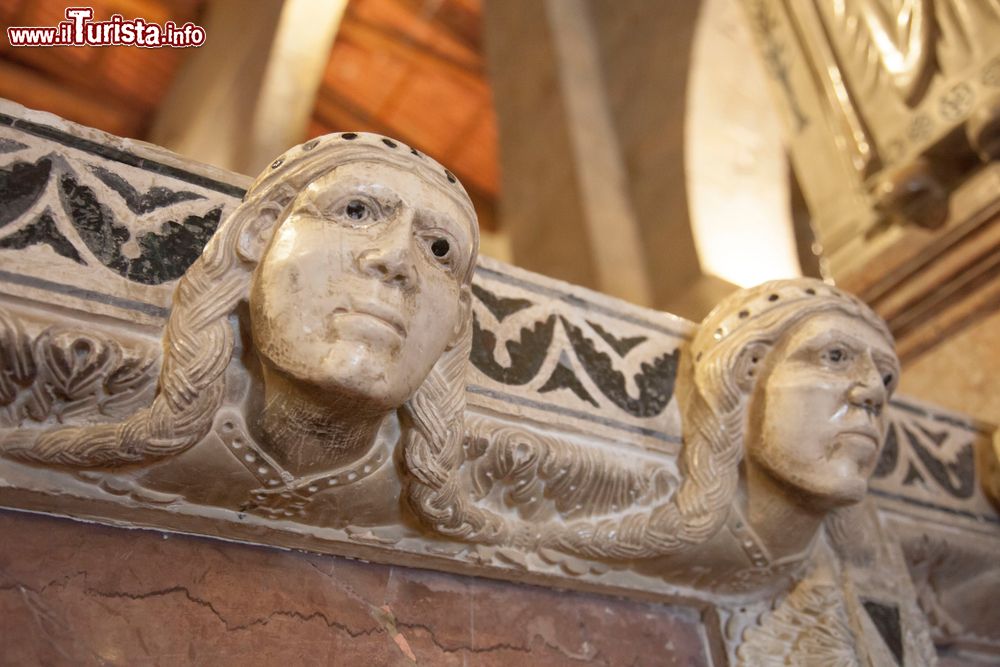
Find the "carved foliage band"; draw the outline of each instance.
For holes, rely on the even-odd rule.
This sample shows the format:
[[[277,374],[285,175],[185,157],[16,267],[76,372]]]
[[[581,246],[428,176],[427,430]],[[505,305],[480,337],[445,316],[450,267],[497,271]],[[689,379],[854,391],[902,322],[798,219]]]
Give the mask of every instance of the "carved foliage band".
[[[657,461],[622,461],[620,454],[593,446],[586,446],[561,439],[539,435],[517,426],[497,426],[494,422],[472,417],[467,423],[466,457],[473,498],[480,501],[499,491],[498,503],[515,509],[520,518],[529,522],[557,516],[567,519],[618,512],[626,508],[645,505],[653,500],[667,497],[676,486],[676,479]]]
[[[18,319],[0,310],[0,413],[3,427],[20,427],[27,421],[42,423],[59,423],[79,417],[91,418],[95,415],[106,418],[122,417],[134,410],[150,397],[155,384],[156,359],[153,355],[144,356],[124,350],[116,341],[76,329],[59,326],[49,327],[33,338],[26,335]]]

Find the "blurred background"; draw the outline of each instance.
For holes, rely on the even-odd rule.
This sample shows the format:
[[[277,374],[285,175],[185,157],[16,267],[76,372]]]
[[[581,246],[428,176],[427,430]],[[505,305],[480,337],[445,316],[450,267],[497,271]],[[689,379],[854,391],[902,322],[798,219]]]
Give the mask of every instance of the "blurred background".
[[[805,249],[807,273],[818,271],[808,227],[792,230],[785,162],[778,125],[759,63],[747,56],[753,45],[735,0],[654,2],[626,1],[488,2],[465,0],[100,0],[94,4],[96,21],[117,13],[158,23],[191,21],[207,29],[206,45],[190,49],[116,47],[12,48],[5,40],[0,53],[0,96],[121,136],[153,142],[198,160],[253,176],[287,147],[324,133],[359,129],[397,137],[434,157],[458,175],[474,199],[484,233],[483,254],[635,302],[699,319],[731,287],[800,274],[799,249]],[[64,20],[65,0],[2,0],[0,14],[4,26],[49,26]]]
[[[854,114],[874,119],[861,84],[869,75],[845,59],[857,45],[841,45],[834,20],[807,8],[755,0],[94,0],[95,21],[119,14],[161,24],[194,22],[207,30],[206,45],[189,49],[116,47],[12,48],[5,39],[0,46],[0,96],[121,136],[155,143],[197,160],[253,176],[286,148],[323,133],[353,130],[377,132],[400,139],[436,158],[459,177],[474,200],[483,233],[483,254],[636,303],[697,320],[733,288],[802,274],[833,280],[862,295],[891,323],[905,363],[903,390],[997,423],[1000,419],[1000,362],[992,344],[1000,330],[1000,247],[992,240],[958,246],[957,230],[1000,228],[967,211],[944,221],[908,219],[898,211],[943,210],[922,195],[943,191],[924,171],[881,169],[874,161],[858,172],[833,169],[848,142],[835,123]],[[52,26],[64,19],[67,0],[0,0],[0,21],[6,26]],[[969,168],[948,182],[953,191],[997,166],[988,157],[958,161]],[[819,38],[775,39],[785,20],[831,28]],[[930,158],[969,122],[971,109],[925,142]],[[809,126],[790,135],[789,108],[803,122],[798,104],[819,104]],[[791,87],[811,62],[812,89]],[[939,102],[934,81],[925,86],[928,107]],[[954,85],[956,75],[936,73],[941,87]],[[986,56],[975,53],[965,60],[979,68]],[[975,285],[958,278],[977,269]],[[881,0],[863,0],[858,6],[880,6]],[[891,117],[884,127],[903,126]]]

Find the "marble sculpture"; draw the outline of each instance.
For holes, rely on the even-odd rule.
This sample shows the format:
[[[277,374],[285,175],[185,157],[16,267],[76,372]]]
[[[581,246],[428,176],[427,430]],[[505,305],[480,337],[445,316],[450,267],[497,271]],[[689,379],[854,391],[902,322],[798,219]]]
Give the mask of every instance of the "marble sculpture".
[[[150,405],[117,422],[13,427],[0,433],[2,456],[38,467],[84,472],[91,481],[124,478],[160,498],[323,527],[368,526],[388,536],[488,545],[511,552],[555,554],[650,576],[713,594],[742,595],[770,589],[770,613],[731,613],[733,660],[750,665],[789,649],[788,634],[841,629],[830,655],[878,661],[889,654],[856,611],[869,602],[898,610],[912,664],[934,661],[925,628],[896,552],[884,538],[865,494],[886,433],[886,405],[900,374],[887,326],[861,301],[820,281],[805,279],[772,282],[732,294],[708,316],[682,354],[676,383],[683,426],[678,484],[649,485],[642,502],[608,511],[589,506],[575,518],[528,519],[508,503],[472,493],[471,447],[503,448],[519,434],[497,431],[481,442],[468,437],[465,379],[472,339],[471,284],[478,246],[477,220],[470,199],[453,175],[430,158],[392,139],[358,132],[320,137],[289,150],[266,169],[179,282],[164,337],[158,389]],[[606,456],[591,465],[581,483],[596,491],[630,463]],[[567,468],[577,465],[573,445],[549,442],[568,460]],[[541,474],[525,465],[522,477]],[[804,613],[810,604],[830,609]]]

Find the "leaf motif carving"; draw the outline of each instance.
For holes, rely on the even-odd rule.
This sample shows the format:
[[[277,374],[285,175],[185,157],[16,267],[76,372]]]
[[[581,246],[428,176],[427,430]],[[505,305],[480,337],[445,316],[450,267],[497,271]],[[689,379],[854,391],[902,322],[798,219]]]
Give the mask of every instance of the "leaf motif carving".
[[[72,401],[94,392],[101,381],[118,362],[120,358],[119,348],[104,341],[80,332],[48,328],[35,341],[35,355],[46,374],[52,388],[61,399]]]
[[[953,461],[941,461],[929,448],[925,447],[916,433],[904,426],[903,430],[909,443],[923,466],[937,484],[951,495],[960,499],[970,498],[975,491],[975,458],[972,443],[965,443],[958,452]]]
[[[0,405],[5,406],[13,403],[19,392],[32,384],[36,374],[36,368],[31,350],[30,342],[17,321],[0,311]]]
[[[662,467],[640,460],[623,462],[620,455],[597,448],[534,433],[515,426],[501,426],[473,417],[468,420],[466,447],[474,496],[480,500],[500,488],[504,505],[515,510],[524,519],[535,519],[549,507],[561,517],[570,518],[606,514],[667,497],[676,487],[676,479]]]
[[[473,342],[470,359],[478,369],[495,381],[510,385],[520,385],[525,384],[535,377],[544,361],[546,352],[551,344],[556,316],[550,315],[546,320],[537,322],[530,328],[521,328],[519,340],[511,340],[505,343],[512,363],[505,368],[495,359],[496,335],[480,325],[478,318],[474,313],[473,318]]]
[[[639,392],[638,396],[633,397],[628,393],[624,375],[616,369],[609,355],[599,351],[593,342],[585,336],[581,328],[575,326],[564,318],[560,318],[575,352],[588,375],[606,397],[618,407],[636,417],[652,417],[662,413],[673,395],[680,350],[659,355],[649,363],[641,363],[641,371],[633,377]]]
[[[477,298],[490,312],[496,318],[498,322],[502,322],[506,317],[526,308],[531,307],[533,303],[525,299],[500,297],[473,282],[472,291]]]
[[[179,191],[171,190],[162,186],[154,186],[142,194],[118,174],[98,166],[91,166],[91,170],[102,182],[120,195],[131,212],[139,215],[147,213],[157,209],[185,201],[204,199],[204,196],[188,191]]]
[[[5,226],[23,215],[38,199],[42,195],[49,180],[52,170],[52,160],[44,158],[34,163],[16,162],[9,168],[0,170],[0,192],[3,192],[3,200],[0,204],[0,227]]]
[[[145,353],[124,350],[118,341],[79,329],[57,325],[47,328],[35,337],[26,334],[21,323],[8,313],[0,311],[0,426],[21,426],[25,420],[44,423],[54,420],[58,421],[86,413],[94,413],[110,417],[123,416],[135,410],[139,404],[150,398],[155,387],[157,366],[155,352]]]

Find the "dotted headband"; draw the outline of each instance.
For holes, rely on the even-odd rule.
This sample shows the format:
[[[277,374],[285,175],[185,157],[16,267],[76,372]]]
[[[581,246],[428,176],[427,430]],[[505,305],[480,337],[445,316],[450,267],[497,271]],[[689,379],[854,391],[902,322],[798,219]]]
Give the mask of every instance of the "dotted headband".
[[[892,344],[893,338],[883,320],[858,298],[819,280],[808,278],[773,281],[755,287],[740,291],[726,298],[706,317],[692,342],[690,351],[696,362],[719,344],[777,311],[799,308],[813,310],[824,305],[841,309],[861,317],[869,324],[873,326]]]
[[[298,191],[322,174],[344,164],[362,161],[380,161],[406,168],[450,195],[469,215],[472,220],[476,220],[475,212],[470,199],[463,186],[452,173],[427,155],[394,139],[375,134],[359,132],[345,132],[325,135],[291,148],[274,160],[254,182],[247,192],[246,199],[268,194],[280,182],[287,182],[286,190]]]

